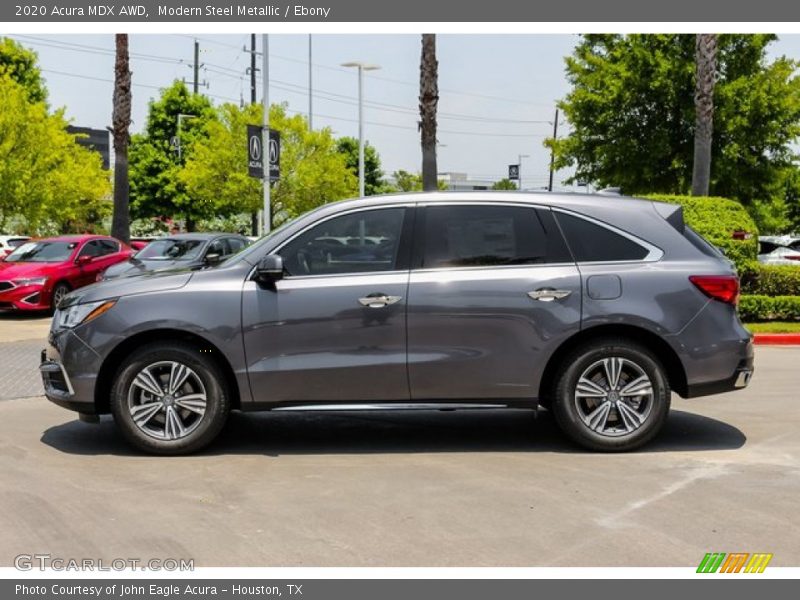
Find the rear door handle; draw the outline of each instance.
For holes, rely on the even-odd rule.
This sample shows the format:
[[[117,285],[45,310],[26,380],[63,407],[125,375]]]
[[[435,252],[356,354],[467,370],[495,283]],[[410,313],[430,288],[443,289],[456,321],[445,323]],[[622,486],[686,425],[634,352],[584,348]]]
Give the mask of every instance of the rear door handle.
[[[562,290],[547,288],[543,288],[534,291],[528,292],[527,295],[534,300],[545,302],[551,302],[555,300],[559,300],[567,297],[571,294],[571,290]]]
[[[398,302],[403,298],[399,296],[393,296],[380,293],[374,293],[367,296],[359,298],[358,301],[362,306],[372,308],[381,308]]]

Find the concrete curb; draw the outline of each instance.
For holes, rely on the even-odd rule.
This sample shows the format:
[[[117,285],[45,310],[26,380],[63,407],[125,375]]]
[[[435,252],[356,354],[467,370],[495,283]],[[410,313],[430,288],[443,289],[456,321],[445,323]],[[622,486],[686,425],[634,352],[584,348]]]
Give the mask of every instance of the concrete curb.
[[[800,333],[756,333],[754,336],[754,343],[757,345],[800,345]]]

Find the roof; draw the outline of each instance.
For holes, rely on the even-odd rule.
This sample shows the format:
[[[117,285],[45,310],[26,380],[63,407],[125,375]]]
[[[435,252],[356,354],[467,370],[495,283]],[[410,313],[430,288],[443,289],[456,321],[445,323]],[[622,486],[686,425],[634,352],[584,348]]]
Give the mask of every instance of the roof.
[[[164,236],[165,237],[154,238],[153,241],[162,240],[209,240],[224,236],[225,237],[245,237],[235,233],[213,232],[194,232],[192,233],[181,233]]]

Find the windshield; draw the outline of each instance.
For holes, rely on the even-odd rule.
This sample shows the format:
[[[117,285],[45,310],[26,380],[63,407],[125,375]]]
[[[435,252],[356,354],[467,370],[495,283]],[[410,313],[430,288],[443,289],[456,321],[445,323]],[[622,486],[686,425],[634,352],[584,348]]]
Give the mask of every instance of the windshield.
[[[204,243],[203,240],[164,239],[152,241],[134,256],[140,260],[191,260],[197,258],[200,254]]]
[[[77,242],[56,241],[39,241],[25,243],[18,247],[6,257],[5,262],[63,262],[68,260],[74,249],[77,245]]]

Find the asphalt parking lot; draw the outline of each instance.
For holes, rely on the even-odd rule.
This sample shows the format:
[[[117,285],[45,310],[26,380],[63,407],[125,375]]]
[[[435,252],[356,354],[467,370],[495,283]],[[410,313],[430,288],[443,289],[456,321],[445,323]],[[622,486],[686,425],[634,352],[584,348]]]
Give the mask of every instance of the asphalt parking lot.
[[[746,391],[697,400],[674,399],[669,425],[655,443],[633,454],[603,455],[580,452],[560,435],[549,413],[524,411],[303,414],[233,414],[220,441],[200,455],[160,459],[138,454],[121,441],[108,417],[98,425],[86,424],[37,395],[9,398],[5,376],[1,381],[0,424],[0,566],[11,566],[17,553],[44,553],[67,558],[193,558],[198,566],[696,566],[706,552],[773,552],[772,566],[799,565],[800,432],[800,348],[758,348],[756,355],[756,375]],[[0,319],[0,359],[5,367],[8,355],[22,356],[42,343],[48,323]]]

